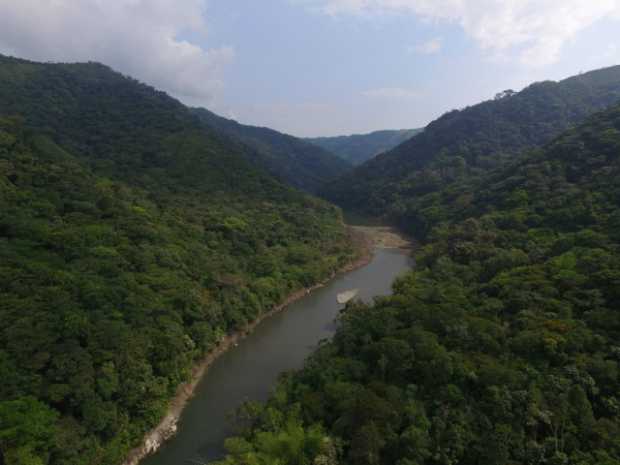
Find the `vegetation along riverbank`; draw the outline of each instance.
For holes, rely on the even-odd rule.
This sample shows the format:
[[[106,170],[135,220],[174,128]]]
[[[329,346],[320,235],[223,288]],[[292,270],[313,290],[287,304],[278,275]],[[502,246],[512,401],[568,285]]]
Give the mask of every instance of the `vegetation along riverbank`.
[[[389,228],[348,226],[347,230],[355,251],[354,257],[328,278],[310,287],[300,289],[290,294],[286,299],[269,311],[260,316],[244,328],[222,338],[216,347],[202,360],[193,367],[191,379],[179,386],[176,394],[172,400],[165,416],[158,425],[146,434],[142,444],[131,451],[123,465],[135,465],[147,456],[155,452],[163,443],[177,432],[178,423],[183,411],[203,376],[214,361],[228,350],[235,347],[243,338],[252,333],[255,328],[263,321],[281,311],[294,302],[306,296],[315,290],[324,286],[338,274],[344,274],[365,266],[372,260],[373,252],[375,247],[387,247],[383,244],[391,246],[405,247],[408,243],[406,239],[399,237],[397,232]]]

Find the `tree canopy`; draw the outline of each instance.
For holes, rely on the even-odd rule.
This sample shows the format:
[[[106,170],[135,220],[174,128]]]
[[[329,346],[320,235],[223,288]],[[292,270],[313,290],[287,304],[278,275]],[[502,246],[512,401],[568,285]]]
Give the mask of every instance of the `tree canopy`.
[[[452,193],[438,196],[435,221],[417,255],[416,269],[394,283],[394,295],[377,299],[372,305],[352,303],[342,312],[334,341],[322,345],[299,372],[284,376],[268,403],[246,405],[239,414],[240,435],[227,443],[229,453],[221,465],[276,464],[435,465],[577,464],[582,465],[620,465],[620,346],[620,183],[620,106],[615,106],[539,149],[531,150],[505,167],[494,170],[473,186],[466,182]],[[453,198],[468,194],[467,207],[458,207]],[[275,441],[282,447],[265,447]]]
[[[210,127],[246,145],[250,149],[249,158],[259,166],[263,166],[273,175],[292,186],[311,193],[316,193],[322,185],[349,171],[352,167],[347,161],[343,160],[332,153],[306,141],[268,128],[240,124],[236,121],[219,116],[203,108],[196,108],[192,110],[199,119]]]
[[[326,278],[353,256],[338,208],[284,185],[247,159],[247,147],[205,126],[185,107],[169,97],[98,64],[40,64],[0,56],[0,322],[0,451],[6,465],[110,465],[120,463],[128,451],[161,419],[178,385],[189,378],[191,367],[229,333],[242,328],[279,303],[289,294]]]
[[[533,84],[518,93],[506,91],[498,98],[462,109],[449,112],[429,124],[422,133],[364,164],[333,182],[328,183],[323,190],[324,196],[345,208],[376,216],[384,216],[419,238],[421,225],[412,223],[407,217],[417,214],[424,199],[465,178],[476,178],[495,168],[505,166],[526,150],[548,143],[564,131],[581,123],[590,115],[620,101],[620,65],[578,75],[559,82],[546,81]]]

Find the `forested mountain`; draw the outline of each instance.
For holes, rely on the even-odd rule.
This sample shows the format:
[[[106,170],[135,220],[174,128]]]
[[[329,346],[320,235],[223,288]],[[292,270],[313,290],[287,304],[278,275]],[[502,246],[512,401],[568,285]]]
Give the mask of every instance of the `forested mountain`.
[[[206,127],[187,108],[164,94],[96,64],[41,64],[3,57],[0,61],[0,340],[0,462],[10,465],[113,465],[121,462],[125,455],[162,416],[178,384],[188,378],[191,366],[229,332],[241,328],[287,296],[328,276],[352,255],[337,208],[284,185],[247,161],[247,147]]]
[[[379,154],[390,150],[421,132],[424,129],[405,129],[403,130],[383,130],[365,134],[358,134],[346,136],[307,138],[306,140],[331,152],[354,165],[359,165],[373,158]]]
[[[409,224],[406,219],[417,209],[415,204],[421,196],[438,191],[444,186],[464,177],[477,176],[509,161],[524,150],[546,143],[563,131],[583,121],[588,116],[620,100],[620,65],[583,74],[558,82],[547,81],[534,84],[517,93],[505,91],[492,100],[458,111],[449,112],[428,125],[422,133],[392,150],[377,157],[334,182],[328,183],[325,188],[325,196],[343,206],[377,216],[385,215],[405,226]]]
[[[268,404],[247,404],[239,417],[241,435],[226,442],[230,454],[221,464],[253,464],[296,463],[369,465],[480,465],[537,464],[620,465],[620,156],[620,106],[615,106],[539,149],[535,149],[478,180],[456,187],[458,208],[448,194],[434,205],[449,220],[435,224],[418,254],[416,269],[395,283],[393,296],[377,300],[374,305],[350,304],[339,319],[339,327],[333,341],[322,345],[301,371],[284,378]]]
[[[205,123],[211,127],[251,147],[255,152],[256,161],[274,175],[293,186],[306,191],[314,193],[325,183],[351,170],[351,165],[329,152],[315,145],[298,138],[278,132],[268,128],[244,125],[232,120],[221,117],[203,108],[197,108],[192,111]]]

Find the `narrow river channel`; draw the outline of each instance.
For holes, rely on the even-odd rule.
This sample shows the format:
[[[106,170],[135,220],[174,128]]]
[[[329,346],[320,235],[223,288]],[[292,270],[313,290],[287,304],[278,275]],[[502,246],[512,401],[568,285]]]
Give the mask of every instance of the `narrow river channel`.
[[[263,400],[267,398],[275,385],[278,375],[284,371],[300,368],[306,358],[318,344],[320,340],[331,336],[335,330],[334,321],[341,307],[336,300],[337,294],[350,289],[359,289],[358,299],[371,300],[374,296],[390,294],[392,280],[411,267],[410,250],[379,248],[367,266],[337,277],[324,287],[293,303],[285,310],[262,322],[253,333],[215,361],[201,381],[181,418],[177,435],[167,442],[153,455],[142,461],[140,465],[177,465],[202,464],[222,456],[224,439],[233,432],[229,414],[245,400]]]

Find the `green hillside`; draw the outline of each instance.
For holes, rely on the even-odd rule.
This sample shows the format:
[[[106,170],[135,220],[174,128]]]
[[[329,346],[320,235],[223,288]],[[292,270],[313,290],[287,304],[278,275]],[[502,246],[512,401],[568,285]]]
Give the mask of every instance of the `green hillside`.
[[[584,121],[586,117],[620,100],[620,65],[583,74],[558,82],[547,81],[534,84],[517,93],[503,92],[494,99],[465,109],[451,111],[429,124],[422,133],[390,151],[379,156],[325,187],[325,197],[347,208],[378,216],[383,215],[408,227],[407,217],[417,208],[415,204],[421,196],[435,192],[459,179],[478,176],[508,162],[525,150],[548,142],[565,130]]]
[[[288,294],[327,277],[352,255],[338,209],[280,183],[247,160],[247,147],[206,127],[187,108],[164,94],[98,64],[43,64],[3,57],[0,61],[0,322],[0,462],[9,465],[113,465],[121,462],[125,455],[162,416],[179,383],[189,378],[191,366],[228,333],[241,328],[284,299]]]
[[[486,175],[478,182],[462,186],[467,210],[456,208],[451,200],[434,205],[449,220],[435,224],[418,254],[416,270],[394,283],[394,294],[371,305],[353,304],[342,314],[334,341],[321,346],[301,371],[283,379],[268,404],[247,404],[239,417],[240,436],[227,441],[229,456],[222,465],[292,463],[375,465],[481,465],[534,464],[619,465],[620,456],[620,238],[620,106],[616,106],[541,148],[529,152],[508,166]]]
[[[421,132],[422,129],[406,129],[402,130],[388,130],[376,131],[371,133],[346,136],[309,138],[306,140],[331,152],[350,163],[354,165],[359,165],[369,160],[382,153],[390,150]]]
[[[253,150],[252,157],[260,166],[264,166],[269,172],[283,181],[297,188],[314,193],[324,184],[351,170],[351,165],[325,150],[305,141],[276,131],[268,128],[244,125],[232,120],[221,117],[203,108],[197,108],[192,111],[205,123],[210,127],[244,143]]]

